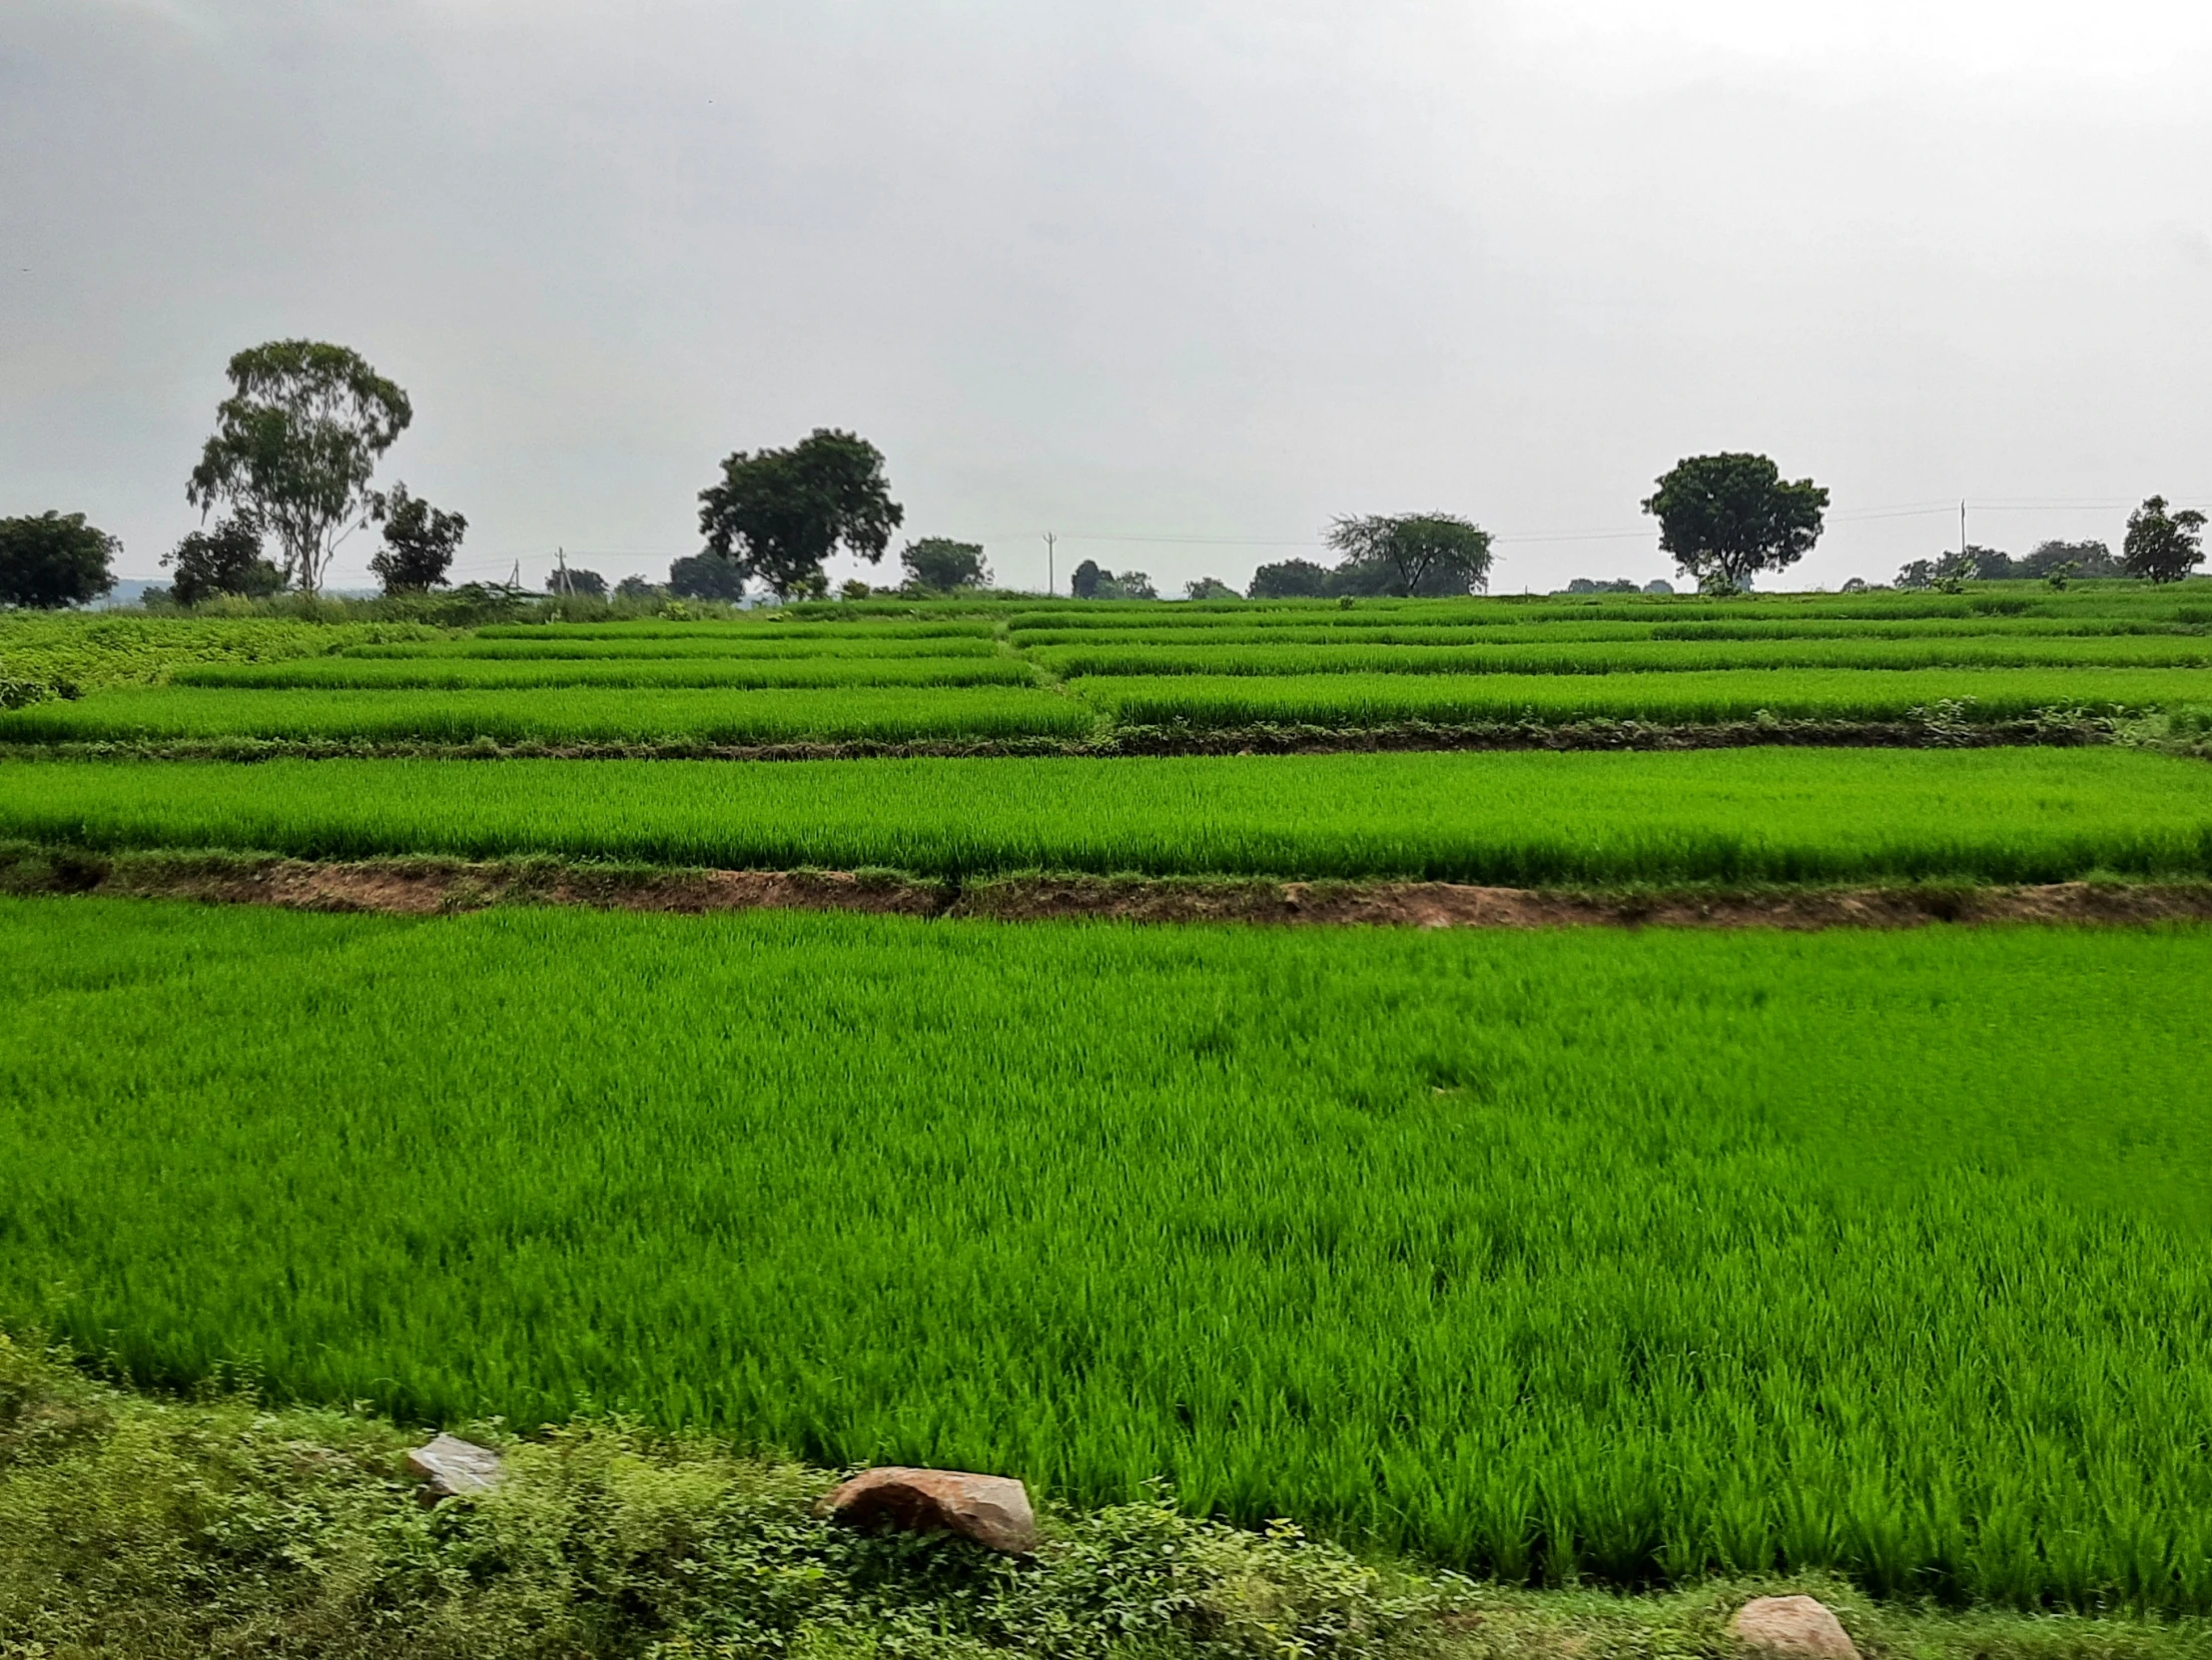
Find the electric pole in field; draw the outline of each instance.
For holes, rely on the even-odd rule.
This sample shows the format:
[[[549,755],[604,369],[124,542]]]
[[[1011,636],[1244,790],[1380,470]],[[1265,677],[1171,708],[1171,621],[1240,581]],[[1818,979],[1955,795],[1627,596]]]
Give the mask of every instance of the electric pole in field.
[[[1055,557],[1057,537],[1055,532],[1048,531],[1043,534],[1048,546],[1048,597],[1057,593],[1057,578]]]
[[[569,595],[572,591],[565,563],[564,547],[557,547],[559,591],[565,596]]]
[[[1967,502],[1962,498],[1960,505],[1960,559],[1962,570],[1966,560],[1967,538]]]

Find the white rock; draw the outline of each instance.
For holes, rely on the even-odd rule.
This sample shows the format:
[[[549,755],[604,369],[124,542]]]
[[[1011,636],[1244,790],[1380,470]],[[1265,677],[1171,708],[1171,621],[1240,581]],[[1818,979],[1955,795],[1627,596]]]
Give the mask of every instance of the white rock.
[[[503,1475],[500,1457],[495,1451],[441,1432],[429,1443],[408,1453],[406,1462],[423,1481],[424,1496],[433,1501],[439,1498],[479,1494],[493,1488]]]
[[[1744,1605],[1731,1622],[1730,1631],[1745,1647],[1780,1660],[1859,1660],[1857,1650],[1832,1610],[1815,1598],[1803,1595],[1758,1598]]]

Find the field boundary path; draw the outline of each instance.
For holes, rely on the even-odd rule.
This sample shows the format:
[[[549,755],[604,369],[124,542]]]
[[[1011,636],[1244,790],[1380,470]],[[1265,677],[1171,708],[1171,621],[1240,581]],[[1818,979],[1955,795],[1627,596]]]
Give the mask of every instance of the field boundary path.
[[[340,861],[192,854],[89,854],[81,850],[20,847],[0,852],[0,894],[86,894],[312,910],[430,916],[508,905],[561,906],[677,914],[802,910],[1005,921],[1114,920],[1147,923],[1526,929],[1585,927],[1886,929],[1945,923],[2129,926],[2212,919],[2212,882],[2071,882],[2007,885],[1932,883],[1873,886],[1607,890],[1519,888],[1439,882],[1037,876],[958,882],[876,872],[673,870],[550,861],[458,861],[415,858]]]

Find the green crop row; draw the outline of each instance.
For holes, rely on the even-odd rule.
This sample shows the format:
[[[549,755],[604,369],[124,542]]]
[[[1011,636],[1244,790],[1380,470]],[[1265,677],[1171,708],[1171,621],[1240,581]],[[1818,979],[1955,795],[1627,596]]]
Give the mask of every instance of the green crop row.
[[[704,688],[1035,685],[1039,677],[1034,665],[1006,656],[933,658],[829,657],[774,659],[735,657],[660,659],[484,659],[460,657],[390,659],[325,658],[281,664],[217,664],[182,668],[171,674],[171,684],[197,687],[486,690],[523,687]]]
[[[2015,719],[2054,707],[2176,709],[2212,701],[2212,677],[2200,670],[2105,667],[2074,669],[1741,669],[1675,673],[1422,675],[1389,673],[1259,676],[1194,675],[1100,677],[1073,681],[1079,694],[1125,724],[1209,727],[1285,724],[1356,728],[1418,721],[1441,724],[1609,719],[1688,724],[1759,717],[1890,722],[1949,700],[1970,720]]]
[[[788,612],[769,611],[754,620],[735,622],[699,621],[659,621],[580,623],[485,624],[474,631],[475,638],[544,641],[599,640],[752,640],[757,639],[858,640],[991,637],[996,629],[990,620],[881,618],[849,623],[827,618],[800,620]]]
[[[2204,668],[2212,665],[2212,638],[2138,635],[2087,638],[1882,640],[1866,639],[1581,642],[1523,641],[1453,645],[1359,644],[1212,645],[1202,644],[1068,646],[1037,649],[1030,655],[1060,676],[1401,674],[1591,674],[1793,668],[1899,670],[1941,667],[2143,666]]]
[[[1511,1578],[1615,1583],[1837,1568],[1877,1592],[2022,1604],[2212,1612],[2212,1264],[2201,1222],[2212,1202],[2212,935],[2202,930],[1541,935],[990,926],[796,914],[681,919],[548,910],[409,920],[76,899],[0,903],[0,1321],[56,1333],[157,1385],[244,1368],[275,1396],[368,1402],[417,1422],[499,1414],[519,1430],[584,1409],[712,1430],[832,1464],[909,1463],[1010,1471],[1056,1500],[1133,1499],[1157,1476],[1195,1512],[1296,1519]]]
[[[109,690],[74,701],[45,701],[0,713],[0,742],[162,742],[240,739],[389,743],[640,743],[749,744],[801,741],[975,739],[1087,736],[1098,724],[1095,710],[1054,692],[1012,687],[854,687],[674,690],[556,687],[535,690],[387,691],[304,689],[278,690],[159,686]]]
[[[105,849],[228,849],[331,858],[427,853],[477,857],[539,854],[728,868],[895,867],[930,875],[1047,871],[1440,879],[1511,884],[1850,880],[1924,876],[2047,882],[2103,871],[2172,876],[2212,876],[2212,767],[2119,748],[1877,752],[1779,748],[1696,752],[1514,752],[1273,757],[886,759],[734,767],[725,763],[376,760],[275,761],[248,768],[217,763],[0,762],[0,836]]]
[[[743,660],[847,660],[851,659],[979,657],[999,654],[998,642],[989,637],[955,636],[868,638],[847,633],[821,635],[785,630],[737,636],[726,631],[695,637],[576,638],[563,634],[527,639],[467,637],[406,644],[352,646],[341,653],[349,658],[431,660],[467,659],[505,661],[730,659]]]

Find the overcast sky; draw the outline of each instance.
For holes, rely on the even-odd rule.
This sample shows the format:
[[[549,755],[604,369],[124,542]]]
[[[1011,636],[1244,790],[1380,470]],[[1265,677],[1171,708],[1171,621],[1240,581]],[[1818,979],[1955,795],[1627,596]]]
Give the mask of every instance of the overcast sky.
[[[1061,533],[1060,582],[1078,557],[1148,570],[1162,588],[1306,551],[1334,513],[1446,509],[1498,534],[1497,591],[1672,572],[1637,502],[1680,455],[1752,447],[1833,489],[1829,533],[1798,574],[1829,585],[1955,544],[1962,495],[1974,540],[2020,552],[2047,535],[2119,536],[2126,503],[2152,492],[2212,504],[2212,6],[2140,0],[0,0],[0,513],[79,509],[126,541],[121,571],[142,576],[197,518],[183,491],[239,347],[300,334],[349,344],[409,391],[417,415],[380,473],[469,516],[459,575],[542,575],[556,546],[613,579],[697,549],[696,496],[724,454],[844,425],[881,446],[910,532],[982,539],[1003,582],[1043,586],[1046,529]],[[369,544],[356,537],[332,580],[363,583]]]

